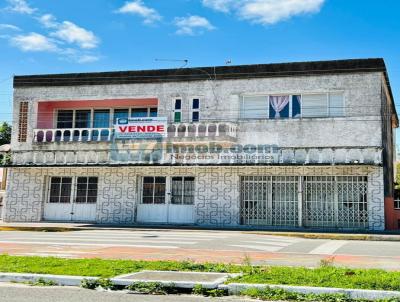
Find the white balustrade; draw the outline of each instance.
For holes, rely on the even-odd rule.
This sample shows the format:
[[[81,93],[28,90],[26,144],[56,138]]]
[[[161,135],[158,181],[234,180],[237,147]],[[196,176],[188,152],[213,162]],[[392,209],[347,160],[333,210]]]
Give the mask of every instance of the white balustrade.
[[[34,142],[39,143],[62,142],[74,142],[107,141],[111,141],[112,134],[113,128],[66,128],[64,129],[34,129]]]
[[[112,140],[113,128],[67,128],[65,129],[34,129],[34,143],[41,143],[64,142],[104,142],[104,141],[108,142]],[[225,137],[237,138],[237,125],[229,122],[199,122],[197,123],[176,123],[168,125],[168,132],[167,134],[168,138],[181,137]]]

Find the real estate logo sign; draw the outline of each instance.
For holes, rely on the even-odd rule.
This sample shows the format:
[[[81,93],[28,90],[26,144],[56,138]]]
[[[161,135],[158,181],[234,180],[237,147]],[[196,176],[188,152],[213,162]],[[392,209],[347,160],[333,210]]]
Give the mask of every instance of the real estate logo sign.
[[[167,137],[167,117],[145,117],[143,118],[119,118],[115,125],[115,139],[127,140],[134,139],[158,139]]]

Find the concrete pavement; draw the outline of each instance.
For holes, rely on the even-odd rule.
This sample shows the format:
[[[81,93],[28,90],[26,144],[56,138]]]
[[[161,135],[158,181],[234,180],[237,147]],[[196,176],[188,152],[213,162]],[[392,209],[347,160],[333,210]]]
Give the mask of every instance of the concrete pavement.
[[[321,259],[329,259],[334,256],[334,264],[351,267],[378,268],[400,270],[400,242],[394,241],[369,241],[312,239],[267,235],[249,232],[233,231],[191,230],[165,229],[128,229],[110,230],[97,229],[55,233],[18,231],[0,231],[0,253],[7,253],[11,255],[25,255],[54,256],[72,258],[99,258],[122,259],[165,260],[191,260],[201,262],[243,263],[244,259],[250,259],[255,264],[303,266],[313,267],[319,265]]]
[[[78,301],[93,302],[154,302],[152,301],[175,302],[230,302],[255,301],[244,298],[234,297],[212,298],[207,298],[198,296],[180,295],[155,296],[149,295],[135,295],[118,292],[102,292],[73,287],[34,287],[17,284],[0,284],[0,301],[15,302],[74,302]]]

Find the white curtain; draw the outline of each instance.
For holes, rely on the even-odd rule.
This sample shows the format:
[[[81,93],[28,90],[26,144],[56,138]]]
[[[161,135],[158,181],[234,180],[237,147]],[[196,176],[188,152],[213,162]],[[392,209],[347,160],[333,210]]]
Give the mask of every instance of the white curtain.
[[[285,107],[289,102],[289,96],[285,95],[287,96],[270,96],[270,103],[273,109],[275,110],[276,114],[275,113],[275,118],[279,118],[280,117],[280,113]]]

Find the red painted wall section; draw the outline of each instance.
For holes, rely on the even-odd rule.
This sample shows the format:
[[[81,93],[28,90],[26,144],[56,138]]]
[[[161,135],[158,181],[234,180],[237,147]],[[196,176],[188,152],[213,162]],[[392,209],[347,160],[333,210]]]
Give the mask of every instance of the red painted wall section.
[[[125,108],[143,106],[158,106],[158,99],[154,98],[148,98],[144,99],[118,99],[96,100],[72,100],[52,101],[48,100],[44,101],[40,101],[38,104],[37,127],[41,129],[49,129],[53,128],[54,121],[55,117],[55,110],[60,109],[77,109],[104,108]]]
[[[394,207],[394,198],[392,197],[385,197],[384,205],[385,207],[385,218],[386,230],[397,230],[399,229],[400,211],[400,210],[396,210]]]

